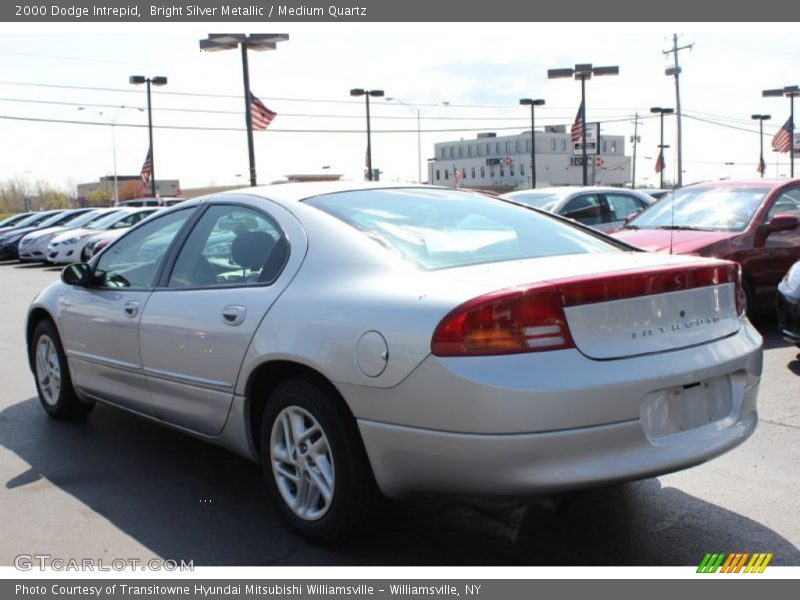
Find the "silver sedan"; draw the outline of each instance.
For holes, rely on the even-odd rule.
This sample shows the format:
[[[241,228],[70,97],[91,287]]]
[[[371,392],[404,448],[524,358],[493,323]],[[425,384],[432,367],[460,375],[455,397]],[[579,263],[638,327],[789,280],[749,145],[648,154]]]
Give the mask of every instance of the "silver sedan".
[[[137,225],[89,262],[73,264],[31,303],[26,329],[30,363],[44,410],[57,420],[88,415],[96,402],[110,404],[232,450],[262,464],[273,500],[293,528],[309,538],[329,541],[344,538],[364,523],[376,499],[423,492],[502,497],[527,497],[652,476],[702,463],[742,443],[757,427],[756,397],[761,374],[762,340],[742,312],[738,267],[726,261],[645,253],[542,212],[470,192],[430,187],[340,183],[279,185],[224,193],[183,203]]]
[[[523,205],[548,211],[602,231],[608,231],[621,227],[627,219],[646,208],[655,201],[654,197],[640,191],[611,187],[566,187],[566,186],[517,191],[504,194],[500,197]]]

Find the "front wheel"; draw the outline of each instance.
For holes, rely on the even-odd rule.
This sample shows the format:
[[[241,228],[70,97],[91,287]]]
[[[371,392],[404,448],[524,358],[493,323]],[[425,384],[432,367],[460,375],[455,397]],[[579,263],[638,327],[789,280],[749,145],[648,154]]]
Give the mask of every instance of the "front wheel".
[[[339,399],[310,381],[299,379],[285,382],[278,386],[268,400],[261,431],[262,463],[272,497],[293,529],[305,537],[317,541],[330,543],[343,540],[356,533],[372,511],[378,494],[354,419],[339,403]]]
[[[35,380],[40,401],[48,415],[57,419],[68,419],[86,416],[94,407],[94,403],[87,403],[78,398],[73,388],[65,354],[62,347],[58,333],[52,322],[46,320],[39,323],[34,332],[32,344],[33,360]]]

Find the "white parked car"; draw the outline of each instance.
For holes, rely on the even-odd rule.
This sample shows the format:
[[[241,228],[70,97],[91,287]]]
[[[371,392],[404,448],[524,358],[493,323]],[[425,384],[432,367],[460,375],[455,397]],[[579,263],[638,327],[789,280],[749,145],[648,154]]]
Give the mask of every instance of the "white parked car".
[[[53,238],[48,246],[47,261],[57,264],[67,264],[81,260],[81,252],[89,237],[103,231],[112,230],[125,230],[160,209],[156,207],[146,207],[144,208],[121,208],[85,227],[64,232]]]
[[[110,208],[99,208],[85,212],[67,223],[66,225],[39,230],[28,234],[19,241],[19,260],[33,262],[48,262],[47,256],[49,244],[53,238],[68,231],[85,228],[110,214],[116,209]]]

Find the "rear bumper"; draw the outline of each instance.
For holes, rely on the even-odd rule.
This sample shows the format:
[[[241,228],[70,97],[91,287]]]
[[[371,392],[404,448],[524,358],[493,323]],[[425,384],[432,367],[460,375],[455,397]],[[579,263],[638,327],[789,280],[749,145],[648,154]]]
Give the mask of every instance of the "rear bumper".
[[[659,475],[697,465],[724,453],[745,441],[754,431],[757,423],[756,400],[758,383],[746,391],[740,410],[725,423],[714,423],[698,429],[675,435],[671,440],[655,442],[647,437],[640,420],[603,426],[536,434],[504,435],[480,435],[458,434],[361,421],[359,425],[379,487],[388,497],[398,497],[414,493],[438,493],[490,497],[519,498],[557,493],[616,482],[635,480]]]
[[[748,438],[757,426],[756,402],[762,366],[761,338],[745,318],[738,334],[699,347],[623,360],[595,361],[561,350],[559,366],[554,352],[527,359],[520,355],[490,364],[484,371],[475,363],[428,358],[403,382],[391,390],[357,390],[348,386],[338,386],[354,412],[379,488],[391,497],[423,492],[506,497],[522,497],[560,492],[614,482],[639,479],[690,467],[725,453]],[[499,363],[508,361],[514,368],[503,370]]]

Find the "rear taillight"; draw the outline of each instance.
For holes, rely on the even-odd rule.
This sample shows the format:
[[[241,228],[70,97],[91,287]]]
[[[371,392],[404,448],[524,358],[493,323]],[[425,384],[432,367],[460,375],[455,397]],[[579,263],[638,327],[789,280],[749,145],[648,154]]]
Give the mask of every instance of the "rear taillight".
[[[437,326],[432,339],[432,354],[439,356],[461,356],[506,354],[552,350],[574,347],[557,288],[552,284],[541,284],[528,287],[495,292],[470,300],[450,312]]]
[[[439,356],[462,356],[491,355],[546,351],[575,347],[566,319],[564,308],[583,305],[734,283],[737,314],[742,315],[744,310],[740,266],[735,263],[717,263],[719,264],[660,267],[616,273],[569,278],[491,293],[468,301],[450,312],[437,326],[432,339],[432,354]]]

